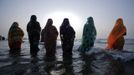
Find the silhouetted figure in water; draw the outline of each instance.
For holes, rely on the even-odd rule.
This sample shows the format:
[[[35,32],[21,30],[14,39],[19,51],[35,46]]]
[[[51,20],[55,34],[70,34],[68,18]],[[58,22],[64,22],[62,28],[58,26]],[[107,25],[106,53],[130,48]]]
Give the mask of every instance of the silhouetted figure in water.
[[[96,30],[94,23],[94,21],[92,17],[88,17],[90,18],[87,18],[87,21],[85,25],[84,26],[82,38],[82,43],[79,48],[79,51],[84,52],[89,50],[94,46],[94,42],[96,38],[97,33]]]
[[[117,20],[114,27],[111,32],[109,36],[108,37],[107,42],[108,44],[107,49],[115,49],[122,50],[124,45],[125,40],[124,39],[124,34],[125,36],[127,31],[125,26],[124,26],[122,18],[121,18],[117,19]]]
[[[39,52],[38,44],[39,46],[40,34],[41,28],[39,22],[36,21],[36,19],[37,19],[35,15],[32,15],[30,21],[27,26],[27,30],[29,39],[30,47],[30,53],[32,57],[36,57],[37,55],[38,50]]]
[[[91,55],[92,56],[85,54],[81,54],[81,58],[84,64],[82,66],[82,72],[81,70],[82,74],[83,75],[90,75],[92,73],[91,62],[96,59]]]
[[[44,66],[44,70],[46,73],[46,75],[51,75],[52,70],[54,70],[56,66],[56,56],[47,56],[46,54],[44,61],[45,65]]]
[[[63,55],[70,54],[72,54],[72,50],[74,43],[75,36],[75,32],[73,28],[71,26],[69,22],[69,19],[67,18],[66,17],[63,21],[62,25],[60,27],[60,35],[63,52]]]
[[[14,22],[11,26],[8,33],[8,44],[10,49],[10,53],[14,55],[20,54],[22,41],[24,34],[23,30],[20,28],[18,23],[16,22]]]
[[[63,68],[65,68],[65,72],[61,75],[75,75],[74,73],[73,64],[72,66],[73,60],[72,55],[70,55],[64,56],[63,54]]]
[[[55,26],[53,26],[53,20],[52,19],[48,19],[48,20],[45,27],[44,28],[41,33],[41,41],[44,42],[44,45],[46,49],[46,56],[51,56],[49,57],[54,56],[55,56],[56,50],[56,44],[58,33],[58,32]]]

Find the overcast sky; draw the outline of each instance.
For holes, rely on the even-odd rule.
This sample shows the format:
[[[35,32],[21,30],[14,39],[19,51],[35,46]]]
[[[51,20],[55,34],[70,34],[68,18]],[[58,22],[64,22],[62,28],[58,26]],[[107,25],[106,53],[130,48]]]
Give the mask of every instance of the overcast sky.
[[[123,18],[124,22],[124,24],[127,28],[127,36],[124,37],[127,38],[134,38],[134,32],[133,34],[134,26],[134,0],[0,0],[0,35],[7,37],[7,34],[9,29],[11,25],[14,21],[17,21],[22,29],[23,29],[25,33],[25,37],[27,37],[26,26],[30,19],[30,16],[34,14],[37,16],[37,20],[41,23],[40,24],[43,29],[45,25],[48,18],[49,17],[57,12],[62,12],[61,17],[64,12],[65,13],[70,13],[72,17],[69,17],[71,25],[73,26],[76,31],[77,35],[77,38],[81,38],[82,33],[84,24],[86,23],[87,17],[91,16],[95,19],[94,20],[97,31],[97,38],[107,38],[114,25],[117,18]],[[57,28],[59,31],[59,25],[61,24],[62,20],[59,20],[59,21],[55,19],[54,22],[54,24]],[[58,13],[56,17],[60,16]],[[74,22],[73,19],[75,19],[78,18],[78,20],[74,20]],[[65,14],[63,15],[64,17],[65,15]],[[53,20],[53,15],[52,18]],[[73,22],[71,22],[72,20]]]

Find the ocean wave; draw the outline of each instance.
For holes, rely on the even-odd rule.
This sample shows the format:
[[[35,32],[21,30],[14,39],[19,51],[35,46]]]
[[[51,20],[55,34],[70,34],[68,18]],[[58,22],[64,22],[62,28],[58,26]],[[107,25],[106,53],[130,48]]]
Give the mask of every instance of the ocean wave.
[[[128,45],[134,45],[134,39],[125,39],[125,44]],[[98,39],[94,42],[96,43],[103,44],[107,44],[107,40],[105,39]]]

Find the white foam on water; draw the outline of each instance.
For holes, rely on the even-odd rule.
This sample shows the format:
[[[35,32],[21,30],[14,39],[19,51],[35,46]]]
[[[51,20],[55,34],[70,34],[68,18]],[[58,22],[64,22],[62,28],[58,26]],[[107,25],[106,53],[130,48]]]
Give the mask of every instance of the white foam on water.
[[[92,48],[92,49],[85,53],[89,55],[94,54],[95,55],[99,53],[105,53],[110,55],[116,60],[121,60],[125,62],[129,61],[134,59],[134,52],[130,51],[122,50],[124,51],[114,50],[108,50],[100,48]],[[102,54],[98,56],[100,58],[104,56],[104,54]]]

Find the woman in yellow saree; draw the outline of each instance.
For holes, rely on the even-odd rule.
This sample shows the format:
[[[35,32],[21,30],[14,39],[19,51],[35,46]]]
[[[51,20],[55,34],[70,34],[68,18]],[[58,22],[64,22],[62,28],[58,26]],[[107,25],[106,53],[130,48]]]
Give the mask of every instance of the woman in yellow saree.
[[[122,50],[124,45],[125,40],[124,39],[124,35],[126,35],[126,28],[123,23],[123,19],[121,18],[117,19],[117,20],[114,27],[111,32],[109,36],[108,37],[107,42],[108,46],[107,44],[107,49],[115,49]]]
[[[10,49],[10,53],[14,55],[18,54],[19,52],[20,54],[22,41],[24,34],[24,33],[22,29],[20,28],[18,23],[16,22],[14,22],[11,26],[8,33],[8,44]]]

